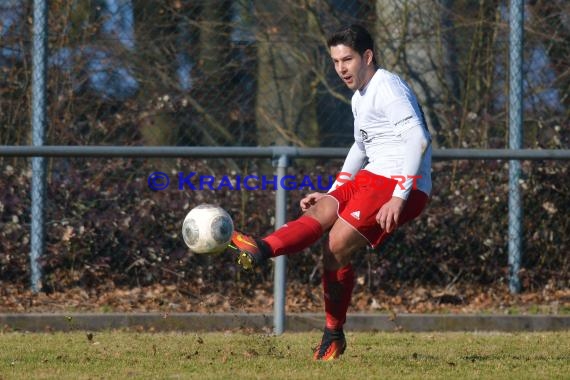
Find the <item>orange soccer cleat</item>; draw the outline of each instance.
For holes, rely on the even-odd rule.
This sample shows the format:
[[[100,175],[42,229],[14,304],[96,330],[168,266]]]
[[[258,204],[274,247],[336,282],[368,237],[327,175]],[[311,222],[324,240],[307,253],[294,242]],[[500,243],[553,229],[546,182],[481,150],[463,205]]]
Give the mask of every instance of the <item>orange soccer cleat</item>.
[[[314,360],[328,361],[337,359],[343,354],[345,350],[347,345],[343,330],[332,330],[325,328],[323,336],[320,344],[316,348],[313,356]]]
[[[270,257],[267,245],[261,240],[240,232],[235,230],[232,235],[231,242],[228,247],[237,254],[237,264],[246,271],[250,271],[262,264]]]

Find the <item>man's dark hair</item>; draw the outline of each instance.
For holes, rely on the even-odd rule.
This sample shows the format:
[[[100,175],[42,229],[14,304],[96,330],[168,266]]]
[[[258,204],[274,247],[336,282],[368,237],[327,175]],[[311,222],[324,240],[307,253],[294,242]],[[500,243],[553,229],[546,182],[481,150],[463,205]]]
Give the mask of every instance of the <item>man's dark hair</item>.
[[[376,64],[376,61],[374,51],[374,44],[371,34],[363,27],[353,23],[352,25],[346,26],[335,32],[328,38],[327,43],[328,48],[339,45],[344,45],[350,47],[362,56],[365,51],[369,49],[372,51],[373,63]]]

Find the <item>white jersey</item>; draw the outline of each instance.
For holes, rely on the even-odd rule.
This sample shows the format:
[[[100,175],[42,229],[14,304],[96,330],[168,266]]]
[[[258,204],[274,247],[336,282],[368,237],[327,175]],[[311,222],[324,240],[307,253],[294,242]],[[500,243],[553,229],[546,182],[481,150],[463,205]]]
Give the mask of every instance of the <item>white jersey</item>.
[[[365,164],[364,169],[379,175],[400,181],[393,194],[406,200],[413,187],[429,195],[431,191],[431,138],[422,112],[415,96],[408,84],[398,76],[383,69],[378,69],[365,88],[356,91],[352,98],[352,110],[354,118],[354,134],[355,142],[348,155],[341,171],[353,175]]]

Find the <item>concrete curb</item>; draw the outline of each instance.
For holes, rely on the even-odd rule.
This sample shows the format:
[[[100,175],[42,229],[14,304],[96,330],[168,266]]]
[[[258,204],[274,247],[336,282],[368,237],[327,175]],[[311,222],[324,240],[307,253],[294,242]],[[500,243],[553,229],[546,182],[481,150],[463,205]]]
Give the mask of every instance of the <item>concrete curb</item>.
[[[30,313],[16,313],[12,314],[0,314],[0,331],[61,331],[66,332],[79,330],[95,331],[121,329],[140,331],[213,331],[236,330],[272,331],[273,316],[269,314],[224,313],[220,314],[182,313],[169,314],[153,313],[107,313],[101,314],[87,313],[65,314]],[[546,315],[446,315],[422,314],[402,314],[393,316],[385,314],[348,314],[346,331],[402,331],[417,332],[448,331],[495,331],[510,332],[533,331],[559,331],[570,330],[570,316]],[[324,313],[299,313],[286,315],[286,332],[303,332],[321,330],[324,325]]]

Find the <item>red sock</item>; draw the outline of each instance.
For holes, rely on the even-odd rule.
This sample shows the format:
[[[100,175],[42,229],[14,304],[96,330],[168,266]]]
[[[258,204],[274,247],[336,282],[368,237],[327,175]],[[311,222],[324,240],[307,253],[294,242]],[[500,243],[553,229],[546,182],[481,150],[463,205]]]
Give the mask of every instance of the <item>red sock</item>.
[[[271,256],[273,257],[295,253],[299,252],[315,243],[323,234],[322,228],[319,222],[314,218],[307,216],[301,216],[301,217],[284,225],[276,231],[263,239],[271,249]]]
[[[324,292],[325,309],[326,317],[326,326],[328,329],[341,330],[346,320],[347,311],[351,301],[352,292],[354,287],[354,272],[351,264],[335,271],[329,271],[325,270],[323,276],[322,280]]]

